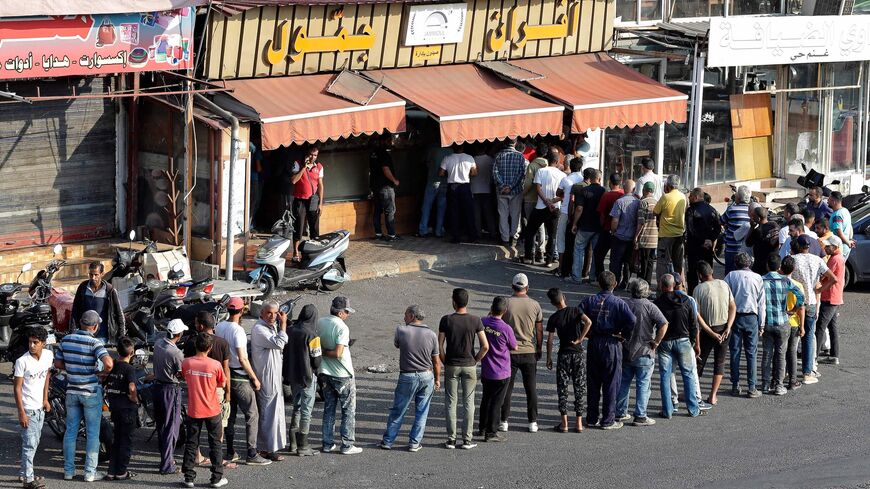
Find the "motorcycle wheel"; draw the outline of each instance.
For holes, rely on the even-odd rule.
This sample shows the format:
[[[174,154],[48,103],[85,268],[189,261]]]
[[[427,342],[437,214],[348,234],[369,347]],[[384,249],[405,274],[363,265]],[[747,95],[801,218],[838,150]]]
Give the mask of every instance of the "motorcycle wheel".
[[[721,265],[725,267],[725,256],[724,245],[722,246],[717,246],[713,253],[714,261]]]
[[[99,455],[98,459],[101,461],[108,461],[112,444],[113,434],[113,426],[111,422],[108,418],[104,417],[101,419],[100,430],[100,440]]]
[[[273,293],[276,286],[275,282],[273,278],[267,275],[262,275],[255,283],[255,284],[262,295],[261,299],[265,300]]]
[[[335,291],[339,289],[343,284],[343,282],[337,282],[325,281],[321,279],[321,287],[328,291]],[[333,267],[333,269],[336,269],[341,275],[345,275],[345,271],[340,263],[336,262]]]
[[[49,400],[51,407],[51,411],[47,415],[45,420],[51,430],[58,439],[62,439],[66,429],[66,421],[65,406],[62,400],[58,398],[54,398]]]

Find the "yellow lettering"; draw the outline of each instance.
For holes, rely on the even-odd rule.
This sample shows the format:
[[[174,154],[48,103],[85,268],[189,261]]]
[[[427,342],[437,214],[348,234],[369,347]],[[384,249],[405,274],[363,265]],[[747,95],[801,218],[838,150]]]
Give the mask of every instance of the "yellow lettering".
[[[272,65],[278,64],[287,56],[289,43],[288,42],[289,32],[290,26],[288,20],[283,20],[279,27],[279,33],[277,37],[277,42],[269,39],[265,45],[267,61]],[[273,48],[277,43],[277,49]]]

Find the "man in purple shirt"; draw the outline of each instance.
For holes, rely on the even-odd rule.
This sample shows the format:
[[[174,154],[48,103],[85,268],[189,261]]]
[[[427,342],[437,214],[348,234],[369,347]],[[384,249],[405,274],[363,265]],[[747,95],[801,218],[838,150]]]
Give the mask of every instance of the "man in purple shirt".
[[[482,319],[484,330],[489,346],[489,350],[481,362],[481,373],[483,388],[483,394],[481,402],[478,436],[483,436],[485,442],[502,442],[507,439],[497,432],[502,407],[511,375],[511,366],[510,351],[516,350],[517,346],[516,338],[511,326],[502,320],[502,316],[506,312],[508,305],[507,298],[498,296],[493,299],[490,314]]]

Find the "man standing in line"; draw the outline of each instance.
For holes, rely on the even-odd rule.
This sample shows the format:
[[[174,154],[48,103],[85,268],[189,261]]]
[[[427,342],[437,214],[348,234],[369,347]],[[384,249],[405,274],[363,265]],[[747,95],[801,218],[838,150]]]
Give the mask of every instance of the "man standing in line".
[[[623,353],[622,376],[616,410],[617,421],[626,422],[633,419],[633,426],[652,426],[656,421],[648,417],[647,412],[651,383],[655,362],[655,350],[663,339],[668,327],[667,321],[657,306],[648,300],[650,286],[642,279],[629,280],[628,287],[631,298],[624,300],[636,318],[636,326],[630,338],[623,343]],[[628,413],[631,384],[633,379],[636,383],[636,401],[633,418]]]
[[[291,388],[293,404],[289,437],[291,445],[291,451],[301,457],[315,455],[319,453],[311,449],[308,440],[311,416],[315,401],[317,385],[316,374],[322,362],[322,351],[317,329],[318,315],[316,307],[312,304],[307,304],[302,308],[289,334],[283,357],[283,376],[285,385],[289,384]]]
[[[228,481],[223,475],[221,432],[222,414],[217,392],[219,388],[227,388],[222,365],[208,356],[215,336],[202,332],[196,335],[193,340],[197,351],[196,355],[184,360],[181,367],[183,377],[188,387],[188,416],[185,421],[186,435],[183,460],[184,486],[192,489],[196,476],[196,456],[199,451],[200,437],[203,423],[207,429],[211,470],[210,487],[217,488],[227,485]]]
[[[252,328],[251,337],[251,358],[258,378],[261,382],[261,388],[257,392],[257,400],[259,420],[257,446],[263,457],[273,461],[280,461],[284,458],[276,453],[287,446],[287,433],[282,382],[282,352],[287,343],[286,325],[287,319],[286,313],[280,312],[278,303],[269,299],[263,305],[259,319]]]
[[[541,168],[546,168],[549,164],[546,158],[549,152],[548,144],[542,143],[537,146],[537,150],[533,152],[535,156],[526,167],[524,175],[523,186],[523,219],[524,225],[522,233],[523,240],[528,240],[527,236],[531,236],[533,240],[534,255],[525,257],[533,262],[542,260],[542,248],[544,244],[544,239],[550,238],[544,234],[542,225],[531,229],[530,222],[532,214],[536,208],[539,197],[537,191],[535,183],[537,173]]]
[[[830,342],[829,357],[819,357],[819,362],[839,365],[839,347],[838,326],[839,308],[843,303],[843,291],[845,284],[845,258],[841,252],[842,241],[836,236],[831,236],[828,240],[825,250],[829,257],[826,264],[836,279],[836,283],[820,295],[821,302],[819,308],[818,321],[816,331],[816,345],[822,345],[825,332],[829,332]]]
[[[654,266],[656,250],[658,246],[658,225],[654,211],[657,201],[654,197],[655,183],[648,182],[643,185],[642,196],[637,209],[637,230],[634,238],[636,251],[639,255],[639,277],[646,281],[648,285],[651,283]]]
[[[597,208],[601,226],[601,232],[594,250],[594,262],[596,270],[606,270],[604,263],[607,255],[610,251],[612,238],[612,219],[610,215],[612,209],[616,201],[624,195],[624,191],[621,187],[621,173],[612,173],[609,178],[609,191],[604,193]],[[614,272],[619,280],[619,273]]]
[[[697,338],[698,326],[696,315],[692,309],[689,296],[675,293],[676,280],[672,274],[663,274],[659,283],[659,294],[654,303],[659,309],[669,325],[660,343],[656,345],[660,377],[660,385],[663,409],[662,417],[669,420],[673,414],[675,405],[672,401],[671,378],[675,362],[679,367],[683,382],[685,400],[689,416],[694,417],[706,414],[706,411],[700,409],[699,402],[695,392],[695,384],[697,384],[697,374],[693,364],[700,350],[699,344],[691,345],[691,338]]]
[[[180,473],[173,456],[181,425],[181,405],[180,384],[182,365],[184,358],[182,351],[177,347],[177,343],[188,328],[181,319],[172,319],[166,327],[167,336],[159,340],[154,346],[153,363],[156,383],[153,388],[155,422],[157,427],[157,433],[161,459],[160,464],[160,475],[166,475]]]
[[[576,185],[583,183],[584,178],[582,169],[583,163],[582,158],[573,158],[570,162],[570,173],[560,181],[556,196],[562,198],[556,232],[556,242],[555,246],[560,268],[559,276],[564,277],[570,276],[570,268],[566,262],[566,257],[571,256],[573,253],[567,253],[568,249],[573,250],[574,235],[570,231],[570,213],[572,205],[572,188]],[[570,242],[570,248],[567,246]]]
[[[804,327],[804,335],[801,339],[802,367],[803,371],[803,384],[813,384],[818,382],[818,373],[815,369],[814,361],[816,349],[815,338],[815,330],[818,311],[818,301],[817,296],[837,285],[838,279],[821,258],[810,252],[811,243],[817,241],[803,235],[796,238],[796,248],[799,252],[794,255],[795,265],[792,277],[803,285],[805,304]]]
[[[462,145],[454,144],[453,149],[453,154],[445,157],[440,166],[439,175],[447,177],[448,228],[453,243],[459,243],[464,230],[470,242],[476,242],[478,235],[474,223],[474,205],[470,182],[471,177],[477,176],[477,168],[473,158],[464,152]]]
[[[748,229],[750,225],[749,208],[749,204],[751,199],[751,192],[747,186],[743,185],[738,188],[735,197],[735,202],[731,203],[721,217],[721,221],[724,227],[725,263],[725,274],[738,269],[734,262],[736,256],[743,248]]]
[[[762,334],[764,342],[762,362],[762,389],[767,393],[780,396],[786,394],[787,390],[783,383],[786,369],[786,356],[790,332],[789,315],[793,313],[803,305],[803,295],[797,286],[792,283],[790,279],[778,274],[782,262],[776,253],[768,255],[767,267],[768,273],[763,276],[766,306],[765,311],[765,327]],[[792,308],[788,309],[788,292],[795,295],[796,301]]]
[[[584,342],[591,326],[591,320],[576,307],[567,306],[564,295],[558,288],[550,288],[547,294],[551,304],[558,309],[548,320],[547,325],[548,336],[547,341],[547,369],[553,370],[552,352],[554,335],[558,336],[560,344],[556,366],[558,407],[561,417],[561,423],[553,428],[557,432],[564,433],[568,432],[568,396],[569,384],[574,390],[574,405],[575,420],[574,431],[579,433],[583,431],[582,418],[585,411],[585,403],[587,395],[586,346]]]
[[[232,463],[239,459],[234,449],[235,421],[240,409],[245,417],[246,445],[246,465],[270,465],[272,461],[264,458],[257,453],[256,446],[258,436],[259,416],[256,403],[255,392],[260,390],[261,384],[249,361],[247,345],[248,341],[246,333],[241,325],[241,319],[243,315],[244,303],[241,298],[234,297],[229,300],[227,307],[229,318],[216,326],[214,334],[224,339],[228,343],[230,351],[230,409],[225,436],[227,447],[225,456],[228,462]]]
[[[398,239],[395,229],[395,215],[396,211],[395,198],[395,188],[399,186],[400,182],[395,176],[395,170],[392,157],[390,153],[390,147],[392,143],[392,135],[386,134],[379,138],[376,147],[369,156],[371,188],[373,194],[374,206],[373,224],[376,239],[384,239],[388,241],[394,241]],[[383,214],[387,235],[383,235],[381,231],[381,218]]]
[[[853,235],[852,219],[849,210],[844,207],[842,203],[843,196],[840,192],[836,191],[831,194],[828,201],[831,207],[832,211],[830,218],[830,231],[841,240],[841,250],[844,260],[847,260],[851,251],[856,245]]]
[[[118,339],[126,336],[125,318],[118,294],[112,285],[102,280],[104,272],[104,266],[101,262],[95,261],[89,264],[88,270],[89,280],[82,282],[78,287],[73,302],[71,313],[72,326],[71,330],[75,330],[85,312],[92,310],[97,312],[101,320],[99,326],[94,336],[105,344],[114,345]]]
[[[528,163],[520,152],[516,150],[516,139],[506,139],[504,148],[497,154],[493,168],[493,181],[498,197],[499,232],[502,245],[512,245],[514,237],[518,232],[522,210],[523,199],[522,195],[525,167]]]
[[[752,258],[746,252],[740,252],[733,258],[733,265],[735,269],[726,275],[724,280],[729,286],[736,302],[736,314],[733,330],[730,336],[730,366],[732,387],[731,396],[740,396],[742,392],[739,386],[740,372],[740,359],[741,349],[745,352],[747,369],[748,398],[757,398],[762,394],[756,389],[757,377],[756,362],[757,346],[760,333],[764,330],[766,305],[763,279],[757,274],[751,271]]]
[[[462,449],[473,449],[478,445],[473,442],[473,429],[475,405],[474,397],[477,378],[476,366],[485,356],[489,348],[483,325],[479,317],[467,313],[469,295],[466,289],[458,288],[453,290],[452,296],[453,314],[443,316],[440,321],[438,338],[440,358],[445,367],[445,392],[447,440],[445,444],[445,449],[456,449],[457,433],[457,404],[459,392],[461,387],[464,415]],[[474,348],[474,338],[478,339],[479,349],[475,355]]]
[[[786,368],[788,379],[786,386],[787,390],[793,390],[801,387],[801,383],[797,378],[797,364],[798,344],[800,340],[804,335],[804,319],[805,306],[797,306],[797,294],[790,292],[787,295],[787,301],[786,306],[788,310],[795,310],[794,313],[789,314],[790,331],[786,354]],[[782,259],[779,272],[784,277],[788,279],[801,293],[806,301],[806,294],[801,283],[791,277],[795,266],[795,261],[793,256],[789,255]]]
[[[327,453],[337,451],[339,447],[333,443],[336,408],[340,405],[341,413],[341,423],[340,427],[341,441],[340,453],[346,455],[359,454],[363,449],[354,445],[355,441],[356,390],[355,375],[349,346],[350,342],[349,329],[345,322],[355,310],[349,306],[347,297],[338,296],[333,299],[330,310],[330,315],[322,318],[318,322],[318,334],[320,338],[323,355],[320,368],[320,373],[323,383],[324,409],[322,427],[322,441],[323,451]]]
[[[434,392],[440,388],[441,367],[438,348],[438,337],[423,321],[425,317],[420,305],[411,305],[406,310],[404,316],[404,324],[397,327],[394,336],[394,346],[399,349],[399,361],[400,373],[394,396],[394,401],[387,422],[387,426],[380,445],[382,449],[390,450],[397,436],[412,401],[415,405],[414,419],[409,435],[408,451],[415,452],[421,450],[430,405]]]
[[[637,218],[640,201],[634,193],[634,180],[628,179],[623,182],[624,196],[618,199],[612,208],[609,214],[611,221],[610,227],[612,235],[611,248],[610,269],[616,276],[619,282],[619,288],[624,289],[627,285],[630,274],[630,267],[637,229]]]
[[[779,237],[779,227],[774,223],[768,222],[768,209],[762,206],[758,206],[752,209],[751,217],[751,230],[746,240],[746,246],[752,248],[754,260],[752,270],[759,275],[765,275],[767,271],[768,258],[771,253],[778,254],[779,248],[778,235]]]
[[[736,304],[730,288],[724,280],[714,279],[712,266],[705,261],[697,265],[698,278],[701,283],[695,288],[693,296],[697,303],[698,311],[707,327],[700,335],[700,354],[697,367],[698,376],[701,377],[711,352],[713,352],[713,373],[711,390],[706,402],[712,405],[717,405],[717,396],[724,374],[725,361],[728,354],[728,340],[736,315]]]
[[[686,227],[686,236],[687,280],[688,288],[687,292],[691,295],[698,284],[698,265],[701,260],[713,266],[714,243],[720,238],[722,228],[719,213],[709,204],[704,199],[704,191],[700,188],[694,188],[689,195],[689,206],[686,211],[685,217]]]
[[[543,224],[546,231],[546,252],[544,264],[548,266],[555,260],[556,228],[562,199],[556,195],[560,182],[566,175],[555,166],[558,161],[558,153],[554,151],[545,155],[548,166],[540,169],[535,174],[534,181],[537,197],[537,203],[529,218],[524,239],[525,253],[525,261],[529,263],[536,261],[537,255],[532,252],[535,241],[535,231]]]
[[[661,277],[665,274],[675,272],[682,275],[683,267],[686,198],[678,189],[680,182],[678,175],[669,175],[666,182],[663,195],[657,202],[653,211],[659,218],[659,236],[656,254],[657,258],[656,273],[657,277]]]
[[[444,221],[446,210],[446,194],[447,186],[445,177],[440,176],[440,162],[451,153],[450,148],[442,148],[437,138],[433,138],[432,145],[429,149],[426,157],[427,179],[423,199],[420,224],[416,236],[424,238],[429,236],[430,222],[433,204],[435,204],[435,216],[433,230],[436,237],[444,237]]]
[[[529,283],[528,278],[524,273],[518,273],[513,277],[512,282],[513,295],[508,299],[508,306],[503,318],[505,322],[511,326],[517,341],[517,349],[511,353],[511,379],[508,385],[507,392],[501,413],[500,431],[507,431],[511,405],[511,398],[517,373],[521,371],[527,403],[527,409],[528,431],[534,433],[538,431],[537,418],[537,392],[536,379],[537,362],[541,359],[543,348],[543,314],[539,303],[528,296]]]
[[[822,195],[823,193],[820,187],[815,186],[808,189],[806,194],[808,202],[807,203],[806,208],[814,213],[816,222],[824,220],[828,220],[833,212],[833,209],[824,200]]]
[[[592,170],[589,176],[589,184],[585,186],[575,185],[572,189],[574,201],[574,212],[572,217],[571,232],[576,235],[573,253],[573,261],[571,279],[574,283],[580,283],[591,278],[583,276],[584,262],[587,255],[587,248],[595,249],[599,237],[601,226],[600,219],[597,209],[605,190],[600,184],[601,172],[597,170]],[[593,264],[590,268],[590,277],[595,277],[600,270],[596,270],[593,259]]]
[[[487,150],[487,145],[480,143],[473,146],[474,160],[478,171],[476,175],[471,178],[471,185],[475,206],[474,210],[475,220],[475,228],[478,232],[485,231],[488,238],[495,241],[498,227],[495,205],[495,199],[492,192],[492,181],[494,160]]]
[[[663,189],[661,178],[654,171],[655,163],[650,157],[646,157],[641,160],[642,172],[644,173],[638,178],[636,183],[635,192],[638,198],[643,198],[644,186],[649,183],[652,184],[653,192],[652,197],[656,202],[662,197],[662,187]]]
[[[623,426],[622,422],[615,421],[616,403],[622,376],[622,347],[620,343],[631,336],[636,323],[636,318],[626,303],[612,293],[616,285],[616,277],[611,271],[603,271],[597,278],[600,290],[596,295],[587,297],[580,302],[580,309],[592,322],[587,357],[587,426],[600,426],[604,430],[618,429]],[[600,409],[599,400],[603,405]]]
[[[507,439],[498,433],[498,422],[510,379],[511,373],[510,352],[517,349],[517,341],[512,328],[501,319],[508,307],[508,299],[497,295],[493,300],[490,310],[490,314],[482,319],[489,349],[486,355],[481,362],[481,373],[483,388],[483,393],[480,409],[478,436],[483,436],[485,442],[503,442]]]
[[[293,185],[293,212],[295,219],[293,238],[294,254],[293,260],[299,261],[301,257],[299,250],[302,235],[307,230],[308,238],[316,238],[319,234],[319,222],[324,193],[324,170],[322,164],[317,161],[319,149],[315,144],[308,148],[304,161],[294,163],[290,180]]]

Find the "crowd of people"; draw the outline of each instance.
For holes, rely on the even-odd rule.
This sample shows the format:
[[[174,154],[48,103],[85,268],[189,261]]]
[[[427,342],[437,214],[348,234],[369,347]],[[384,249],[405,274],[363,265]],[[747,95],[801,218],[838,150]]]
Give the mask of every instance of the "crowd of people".
[[[683,194],[677,176],[658,177],[650,160],[643,160],[643,174],[636,182],[617,173],[608,176],[605,190],[598,169],[583,169],[583,159],[541,144],[530,162],[516,141],[509,141],[487,166],[457,147],[449,155],[431,155],[446,183],[449,233],[474,237],[481,228],[475,217],[494,210],[478,201],[471,177],[488,172],[498,193],[494,206],[499,220],[489,228],[506,244],[515,244],[523,217],[524,262],[560,263],[556,270],[571,284],[596,283],[600,291],[571,306],[559,287],[546,291],[554,312],[545,320],[542,306],[528,295],[530,278],[522,272],[513,277],[511,297],[494,297],[488,314],[481,318],[468,312],[469,291],[455,288],[451,297],[453,313],[441,317],[437,332],[425,324],[426,316],[420,305],[408,306],[394,336],[400,372],[380,449],[391,450],[413,401],[414,415],[407,450],[420,451],[433,395],[444,386],[447,449],[474,449],[477,441],[505,442],[518,372],[525,388],[527,431],[539,432],[537,372],[541,360],[556,373],[559,423],[551,428],[560,434],[595,427],[605,430],[656,424],[648,411],[652,376],[658,363],[662,406],[659,417],[667,420],[680,410],[676,370],[681,378],[685,411],[694,418],[715,407],[727,366],[733,396],[781,395],[820,380],[819,363],[839,364],[838,318],[843,299],[845,260],[853,245],[851,219],[836,191],[824,202],[818,189],[811,189],[806,210],[791,204],[784,209],[785,227],[770,221],[766,208],[752,202],[750,190],[741,186],[721,217],[700,187]],[[193,488],[197,466],[210,466],[212,488],[228,484],[224,472],[241,462],[258,467],[282,460],[287,453],[304,457],[330,451],[350,455],[362,452],[355,438],[356,384],[348,319],[354,312],[347,298],[338,296],[324,317],[309,303],[292,322],[275,301],[266,301],[249,337],[241,324],[245,304],[236,297],[228,302],[229,319],[216,325],[209,314],[198,315],[195,334],[181,320],[173,320],[154,348],[152,401],[160,456],[159,474],[182,474],[184,486]],[[75,453],[80,423],[84,420],[86,436],[84,480],[128,480],[136,475],[128,469],[138,414],[137,371],[130,365],[134,344],[123,336],[115,342],[116,354],[109,355],[104,338],[124,329],[113,319],[113,290],[100,283],[101,270],[93,267],[90,285],[83,284],[74,309],[76,329],[52,351],[45,348],[46,332],[38,327],[29,333],[29,351],[14,363],[14,382],[22,444],[21,480],[28,489],[45,487],[34,473],[33,462],[47,410],[51,367],[67,372],[64,480],[75,477]],[[110,407],[114,434],[107,474],[96,474],[103,396]],[[313,449],[308,436],[318,387],[324,399],[320,450]],[[718,240],[724,241],[725,276],[718,280],[713,274],[713,253]],[[699,380],[712,356],[710,390],[704,396]],[[181,428],[185,435],[182,467],[178,467],[174,453]],[[244,441],[236,440],[236,418],[244,416]],[[474,405],[478,375],[484,391],[479,409]],[[200,453],[200,435],[206,430],[208,455]],[[387,192],[379,212],[392,213]],[[761,382],[757,377],[757,351],[761,348]],[[187,385],[186,409],[182,409],[182,385]],[[285,414],[285,396],[291,404],[289,421]],[[421,222],[420,235],[428,234],[428,223]],[[613,293],[624,288],[627,298]]]

